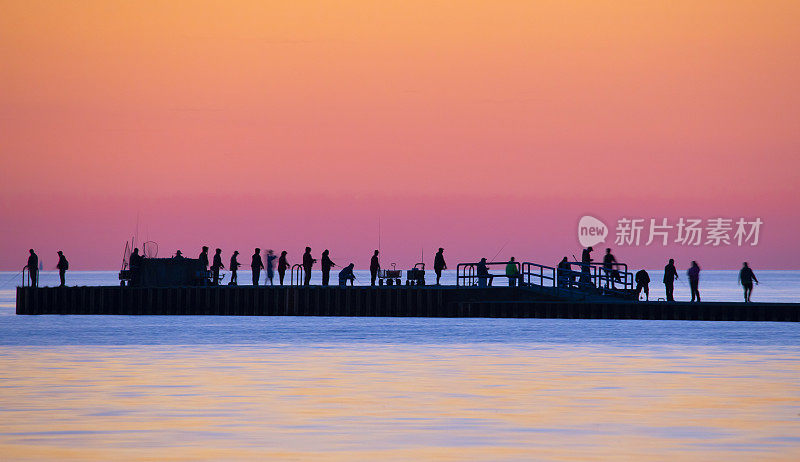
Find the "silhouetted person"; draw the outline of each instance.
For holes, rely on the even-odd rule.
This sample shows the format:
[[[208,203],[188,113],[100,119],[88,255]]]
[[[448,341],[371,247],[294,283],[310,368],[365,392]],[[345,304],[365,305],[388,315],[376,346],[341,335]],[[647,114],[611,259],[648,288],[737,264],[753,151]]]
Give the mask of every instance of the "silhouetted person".
[[[355,278],[354,271],[354,265],[355,264],[351,263],[340,271],[338,275],[339,286],[346,286],[347,281],[350,281],[351,286],[353,286]]]
[[[252,286],[258,286],[258,282],[260,278],[260,272],[264,267],[263,262],[260,255],[260,248],[255,248],[255,252],[252,257],[251,263],[252,277]]]
[[[508,285],[511,287],[516,287],[517,281],[521,281],[521,276],[514,257],[512,256],[506,266],[505,271],[506,275],[508,279]]]
[[[646,300],[650,301],[649,300],[649,287],[650,279],[649,275],[646,270],[642,269],[636,273],[635,278],[637,284],[636,291],[637,300],[639,298],[640,294],[643,290],[646,296]]]
[[[477,265],[476,271],[478,279],[478,283],[479,287],[486,287],[488,281],[488,286],[492,286],[493,276],[489,272],[486,258],[482,258]]]
[[[696,261],[692,261],[691,267],[688,269],[687,274],[689,281],[691,293],[691,302],[700,302],[699,286],[699,282],[700,268]]]
[[[283,250],[281,253],[278,263],[278,267],[279,281],[280,285],[284,285],[284,279],[286,271],[289,267],[289,263],[287,257],[287,251]]]
[[[232,253],[229,265],[229,269],[231,272],[231,276],[230,285],[238,285],[238,269],[241,264],[239,263],[237,258],[239,254],[238,249]]]
[[[38,282],[39,262],[37,254],[35,253],[33,249],[29,249],[29,255],[26,266],[24,267],[28,269],[32,287],[38,287]]]
[[[329,250],[327,249],[323,251],[321,260],[322,280],[322,286],[329,286],[329,280],[331,268],[336,265],[332,261],[329,256]]]
[[[129,266],[130,270],[134,271],[138,269],[141,263],[142,257],[139,253],[139,249],[135,247],[129,257]],[[180,253],[180,251],[177,252]]]
[[[570,265],[566,256],[564,256],[562,260],[558,263],[557,267],[558,273],[557,278],[559,287],[569,287],[572,280],[572,273]]]
[[[440,285],[440,280],[443,270],[447,269],[447,266],[443,256],[444,248],[439,248],[435,256],[434,263],[434,269],[436,276],[436,285]]]
[[[204,269],[208,270],[209,263],[208,252],[209,248],[207,246],[203,246],[200,255],[197,257],[204,266]]]
[[[373,255],[371,258],[370,266],[371,282],[371,286],[374,286],[380,269],[380,265],[378,256],[379,254],[379,250],[375,250]]]
[[[590,284],[591,280],[590,268],[589,264],[594,260],[591,257],[591,253],[594,249],[590,246],[582,251],[582,255],[581,262],[582,262],[581,269],[580,284]]]
[[[273,285],[274,273],[274,268],[275,264],[274,262],[278,257],[274,255],[274,251],[272,249],[268,249],[267,253],[266,262],[267,278],[271,286]]]
[[[60,287],[65,287],[65,276],[66,272],[69,268],[69,264],[62,251],[59,250],[58,252],[59,259],[57,264],[57,268],[59,272],[60,282]]]
[[[615,288],[615,281],[622,282],[619,272],[615,268],[617,261],[615,257],[611,252],[611,248],[606,248],[606,252],[603,259],[603,268],[605,273],[606,281],[606,287],[608,287],[610,279],[612,289]]]
[[[752,293],[753,287],[753,281],[756,285],[759,283],[751,268],[749,266],[747,262],[744,262],[742,268],[739,273],[739,283],[743,286],[744,292],[744,298],[745,302],[751,302],[750,298]]]
[[[306,286],[310,285],[311,273],[313,265],[317,260],[311,256],[311,248],[306,246],[303,256],[303,261],[302,265],[304,270],[304,285]]]
[[[178,258],[179,259],[184,258],[181,251],[179,250],[177,250],[175,255],[174,258]]]
[[[678,279],[678,273],[674,264],[674,259],[669,259],[669,263],[665,266],[664,271],[663,284],[664,282],[666,293],[666,300],[671,302],[674,301],[673,293],[674,291],[674,281]]]
[[[212,269],[213,281],[213,285],[219,285],[219,279],[220,269],[224,267],[221,256],[221,249],[217,248],[215,251],[215,254],[213,258]]]

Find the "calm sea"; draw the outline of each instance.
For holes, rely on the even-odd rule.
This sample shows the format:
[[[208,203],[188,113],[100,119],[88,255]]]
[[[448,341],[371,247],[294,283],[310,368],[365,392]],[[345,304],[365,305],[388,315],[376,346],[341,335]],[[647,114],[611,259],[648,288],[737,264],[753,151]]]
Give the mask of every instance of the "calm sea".
[[[800,460],[800,324],[770,323],[608,320],[102,316],[13,316],[15,273],[0,274],[0,460],[489,460]],[[760,271],[754,301],[800,301],[800,272]],[[736,272],[704,271],[700,289],[706,300],[739,300]],[[117,284],[114,272],[75,272],[68,275],[70,284]],[[683,300],[689,289],[679,282],[676,295]],[[48,272],[42,282],[52,285],[58,277]],[[653,283],[653,292],[661,297],[662,284]]]

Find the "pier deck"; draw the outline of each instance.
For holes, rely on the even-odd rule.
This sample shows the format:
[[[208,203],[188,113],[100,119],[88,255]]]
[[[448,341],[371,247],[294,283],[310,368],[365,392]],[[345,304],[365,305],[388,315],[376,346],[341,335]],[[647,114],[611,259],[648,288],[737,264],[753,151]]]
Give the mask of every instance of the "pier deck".
[[[499,287],[486,288],[443,286],[385,286],[381,287],[295,286],[254,287],[249,286],[139,288],[108,286],[93,287],[17,287],[16,313],[22,315],[225,315],[248,316],[351,316],[374,317],[459,317],[520,318],[626,319],[728,321],[769,321],[800,322],[800,303],[737,303],[643,302],[598,298],[583,300],[565,300],[523,288]]]

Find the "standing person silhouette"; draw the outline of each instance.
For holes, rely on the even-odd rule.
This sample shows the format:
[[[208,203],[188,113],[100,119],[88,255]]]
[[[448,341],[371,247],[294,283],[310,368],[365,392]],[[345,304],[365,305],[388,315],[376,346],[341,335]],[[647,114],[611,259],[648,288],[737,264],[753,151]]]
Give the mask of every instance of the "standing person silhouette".
[[[220,269],[224,267],[221,256],[221,248],[216,248],[212,266],[213,284],[215,286],[219,284],[219,279]]]
[[[198,258],[203,265],[205,270],[208,270],[209,263],[208,252],[209,249],[208,246],[203,246],[200,254]]]
[[[287,251],[283,250],[279,258],[278,267],[279,281],[280,285],[284,285],[284,279],[286,271],[289,267],[289,263],[287,257]]]
[[[258,286],[258,282],[260,278],[260,272],[264,267],[263,261],[262,261],[260,253],[260,248],[255,248],[255,252],[252,257],[251,265],[252,275],[252,286]]]
[[[619,272],[615,268],[617,261],[615,257],[611,252],[611,248],[605,248],[606,252],[603,259],[603,268],[605,273],[606,281],[605,285],[607,289],[610,281],[612,290],[615,288],[615,281],[622,282]]]
[[[692,261],[691,267],[688,269],[687,274],[689,280],[691,293],[691,302],[700,302],[699,286],[699,282],[700,268],[696,261]]]
[[[663,282],[665,286],[666,296],[666,300],[671,302],[675,301],[673,296],[674,288],[674,281],[678,279],[678,273],[674,264],[674,259],[669,259],[669,263],[665,266],[664,273]]]
[[[33,249],[29,249],[29,255],[26,266],[24,268],[28,269],[30,281],[32,287],[38,287],[38,282],[39,262],[37,254],[35,253]]]
[[[65,274],[69,267],[69,264],[62,251],[60,249],[57,253],[59,258],[57,265],[57,269],[59,270],[60,283],[60,287],[65,287]]]
[[[594,249],[590,246],[582,250],[581,269],[581,275],[579,281],[580,285],[587,285],[591,283],[590,265],[593,260],[591,257],[591,253]]]
[[[230,261],[229,265],[229,269],[231,272],[231,276],[230,285],[238,285],[238,268],[242,265],[238,262],[237,257],[239,254],[238,250],[235,250],[232,255]]]
[[[371,258],[370,266],[371,282],[371,286],[375,286],[377,276],[380,269],[380,265],[378,256],[379,254],[379,250],[375,250],[373,255]]]
[[[332,261],[329,256],[329,250],[325,249],[322,254],[321,262],[322,278],[322,286],[329,286],[329,280],[331,268],[336,265]]]
[[[443,270],[447,269],[447,266],[443,256],[444,248],[439,248],[435,256],[434,263],[434,269],[436,276],[436,285],[440,285],[440,280]]]
[[[304,270],[304,285],[306,286],[310,285],[311,273],[313,265],[317,260],[311,256],[311,248],[306,246],[303,256],[303,261],[302,265]]]
[[[744,292],[744,298],[745,302],[750,302],[753,288],[753,280],[757,286],[759,282],[756,277],[752,270],[749,266],[747,262],[744,262],[742,268],[739,273],[739,283],[743,286]]]
[[[267,252],[266,262],[267,278],[271,287],[273,285],[274,274],[274,260],[278,258],[278,257],[274,255],[274,251],[272,249],[268,249]],[[266,285],[266,280],[265,283]]]
[[[566,256],[564,256],[557,266],[557,273],[558,287],[569,287],[572,280],[572,272],[570,268],[570,265]]]

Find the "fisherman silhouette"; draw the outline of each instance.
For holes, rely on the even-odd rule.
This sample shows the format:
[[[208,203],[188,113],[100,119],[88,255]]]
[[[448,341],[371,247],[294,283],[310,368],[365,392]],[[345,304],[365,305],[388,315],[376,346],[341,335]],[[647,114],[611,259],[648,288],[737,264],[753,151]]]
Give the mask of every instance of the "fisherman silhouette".
[[[284,279],[286,271],[289,267],[289,263],[287,257],[287,251],[283,250],[279,258],[278,265],[279,282],[282,286],[284,283]]]
[[[664,269],[664,273],[663,282],[665,286],[666,296],[666,300],[671,302],[675,301],[673,296],[674,288],[674,281],[678,279],[678,273],[674,264],[674,259],[669,259],[668,263]]]
[[[436,276],[436,285],[440,285],[440,280],[443,270],[447,269],[447,266],[443,256],[444,248],[439,248],[435,256],[434,263],[434,269]]]
[[[255,248],[255,252],[252,257],[251,263],[252,279],[252,286],[258,286],[258,282],[260,278],[260,272],[264,267],[260,254],[260,248]]]
[[[338,275],[339,286],[344,287],[349,279],[351,286],[354,284],[355,276],[353,271],[354,267],[354,263],[350,263],[350,264],[341,270]]]
[[[591,283],[590,265],[593,260],[590,254],[593,250],[591,246],[582,250],[581,269],[581,275],[579,281],[581,285],[587,285]]]
[[[274,260],[278,258],[278,257],[274,255],[274,251],[272,249],[268,249],[267,252],[266,262],[267,278],[269,282],[270,286],[274,285],[273,281],[274,277]]]
[[[649,275],[646,270],[642,269],[636,273],[635,278],[637,284],[636,291],[637,300],[638,299],[642,290],[643,290],[646,296],[646,300],[649,301],[649,287],[650,279]]]
[[[219,279],[220,269],[224,267],[221,256],[221,249],[217,248],[214,254],[212,267],[213,283],[215,286],[219,284]]]
[[[521,284],[521,277],[514,257],[512,256],[506,266],[505,271],[506,275],[508,279],[508,285],[511,287],[516,287],[518,280]]]
[[[329,280],[331,268],[336,265],[332,261],[329,256],[329,250],[325,249],[322,254],[321,262],[322,278],[322,286],[329,286]]]
[[[237,257],[239,254],[238,250],[235,250],[232,255],[230,261],[229,265],[229,269],[231,272],[231,279],[229,283],[231,285],[238,285],[238,268],[242,265],[238,262]]]
[[[488,269],[487,262],[487,258],[481,258],[480,262],[477,265],[477,269],[476,271],[478,279],[478,287],[486,287],[488,281],[488,286],[492,285],[493,278],[494,276],[490,274]]]
[[[610,281],[612,290],[615,288],[615,281],[622,282],[619,272],[615,269],[615,265],[617,261],[615,257],[611,252],[610,248],[605,249],[606,252],[604,256],[603,263],[603,267],[605,274],[606,281],[605,284],[607,289]]]
[[[756,277],[752,270],[749,266],[747,262],[744,262],[742,268],[739,273],[739,283],[743,286],[744,292],[744,298],[745,302],[750,302],[753,288],[753,280],[757,286],[759,282]]]
[[[59,271],[60,283],[60,287],[65,287],[65,276],[66,272],[69,268],[69,264],[66,258],[61,250],[57,252],[59,259],[57,264],[57,268]]]
[[[29,277],[31,282],[32,287],[38,287],[38,278],[39,264],[38,257],[33,249],[29,249],[29,255],[27,263],[23,269],[27,268],[29,273]]]
[[[379,250],[375,250],[370,262],[371,286],[375,286],[377,276],[380,269],[380,265],[378,256],[379,254]]]
[[[310,285],[311,273],[313,265],[317,260],[311,256],[311,248],[306,246],[303,256],[303,261],[302,265],[304,270],[304,285],[306,286]]]
[[[200,254],[198,258],[203,266],[204,264],[204,269],[208,269],[209,262],[208,253],[209,248],[207,246],[203,246]]]
[[[696,261],[692,261],[691,266],[687,272],[688,279],[689,279],[691,294],[691,302],[696,302],[694,301],[700,302],[699,286],[699,282],[700,268]]]
[[[566,256],[564,256],[562,260],[557,264],[558,274],[557,278],[558,280],[558,287],[569,287],[572,276],[572,272],[570,268],[570,265]]]

